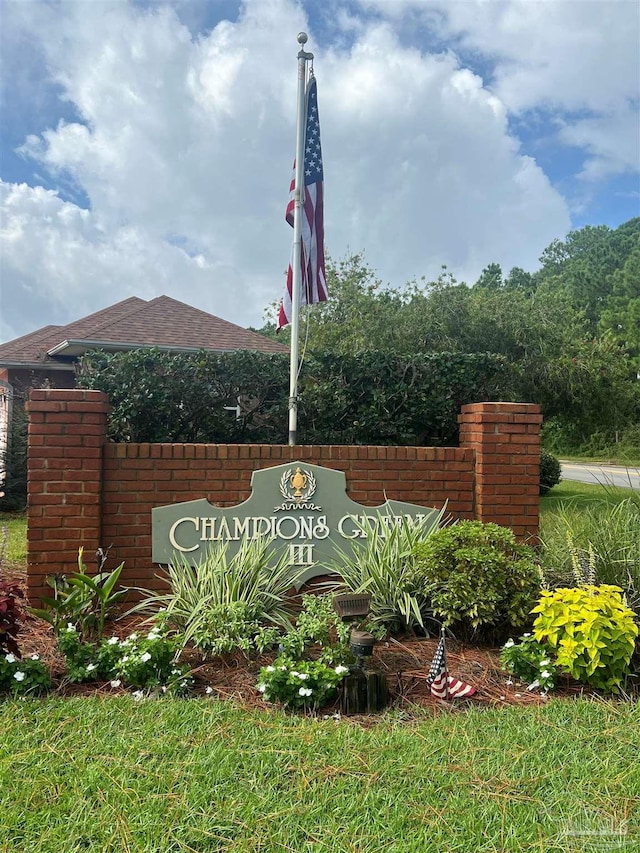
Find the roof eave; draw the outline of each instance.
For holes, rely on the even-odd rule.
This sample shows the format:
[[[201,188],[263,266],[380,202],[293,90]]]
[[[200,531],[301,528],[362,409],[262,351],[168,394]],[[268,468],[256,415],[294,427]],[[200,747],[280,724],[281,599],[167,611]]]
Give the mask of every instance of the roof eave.
[[[196,353],[201,351],[232,352],[241,349],[250,349],[246,347],[223,347],[219,348],[205,347],[184,347],[173,345],[151,344],[144,344],[132,342],[122,342],[91,340],[66,340],[61,342],[47,352],[48,357],[78,357],[90,350],[101,350],[109,352],[115,352],[146,349],[155,349],[170,352]]]
[[[74,371],[75,367],[73,363],[42,361],[35,362],[27,361],[20,362],[8,361],[0,361],[0,367],[15,370],[36,370],[40,371],[44,370],[63,371]]]

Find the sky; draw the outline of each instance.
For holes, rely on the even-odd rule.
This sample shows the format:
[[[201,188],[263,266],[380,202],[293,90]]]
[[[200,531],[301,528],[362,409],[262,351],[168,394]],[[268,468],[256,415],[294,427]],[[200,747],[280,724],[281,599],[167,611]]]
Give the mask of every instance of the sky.
[[[146,299],[166,294],[243,326],[262,326],[265,309],[282,295],[293,233],[284,220],[295,144],[298,31],[308,32],[307,50],[314,53],[324,165],[326,251],[335,259],[360,251],[382,281],[398,288],[413,280],[435,280],[444,266],[458,279],[472,284],[489,263],[535,271],[541,252],[553,240],[586,225],[617,226],[640,213],[640,6],[633,0],[131,0],[0,0],[1,123],[0,158],[0,342],[51,324],[64,324],[133,295]]]

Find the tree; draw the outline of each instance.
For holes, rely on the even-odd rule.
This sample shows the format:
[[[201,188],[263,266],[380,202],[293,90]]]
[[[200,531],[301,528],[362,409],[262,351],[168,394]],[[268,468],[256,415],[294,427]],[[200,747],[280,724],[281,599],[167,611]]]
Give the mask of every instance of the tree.
[[[640,242],[628,257],[623,268],[615,271],[612,276],[612,291],[600,318],[599,327],[604,332],[609,332],[617,343],[624,348],[631,358],[635,371],[640,373]]]

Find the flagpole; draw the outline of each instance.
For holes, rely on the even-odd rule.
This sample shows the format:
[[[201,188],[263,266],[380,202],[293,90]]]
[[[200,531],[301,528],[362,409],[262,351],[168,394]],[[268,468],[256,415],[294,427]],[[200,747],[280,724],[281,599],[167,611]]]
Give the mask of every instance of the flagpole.
[[[299,319],[301,280],[301,249],[302,219],[304,200],[304,156],[306,113],[306,63],[313,58],[313,54],[303,51],[309,36],[301,31],[296,38],[301,47],[297,55],[298,63],[297,115],[296,126],[296,159],[294,201],[294,227],[292,273],[292,290],[290,364],[289,425],[289,446],[297,444],[297,420],[298,398],[297,392],[299,344]]]

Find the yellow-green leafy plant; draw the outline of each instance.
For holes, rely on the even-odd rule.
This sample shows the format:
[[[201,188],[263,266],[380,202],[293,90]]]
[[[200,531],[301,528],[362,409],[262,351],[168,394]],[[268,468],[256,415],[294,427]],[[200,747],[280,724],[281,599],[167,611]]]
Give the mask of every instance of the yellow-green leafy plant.
[[[627,607],[620,587],[604,585],[587,585],[571,588],[559,588],[553,591],[543,591],[538,604],[532,612],[538,614],[533,627],[533,633],[536,640],[548,646],[555,655],[555,664],[577,680],[603,690],[617,692],[622,679],[628,670],[638,630],[633,611]]]

